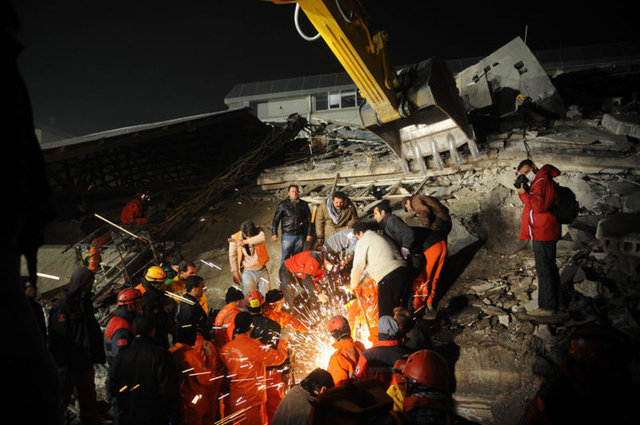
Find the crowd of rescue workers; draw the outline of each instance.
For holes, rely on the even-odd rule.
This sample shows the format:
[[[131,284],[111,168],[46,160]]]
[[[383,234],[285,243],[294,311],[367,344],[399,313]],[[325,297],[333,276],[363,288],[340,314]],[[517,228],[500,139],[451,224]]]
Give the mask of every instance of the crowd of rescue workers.
[[[450,367],[444,357],[428,344],[428,339],[418,321],[437,307],[439,278],[447,256],[447,237],[453,226],[448,209],[435,197],[419,194],[402,199],[402,208],[418,216],[422,226],[411,226],[394,213],[388,200],[382,200],[373,207],[373,220],[359,220],[355,205],[344,192],[334,192],[324,204],[311,206],[300,198],[299,186],[292,184],[274,213],[270,240],[281,245],[281,262],[277,278],[269,275],[266,232],[249,220],[241,224],[239,231],[229,237],[229,260],[233,281],[226,290],[224,307],[215,312],[208,307],[204,279],[198,275],[196,264],[177,253],[165,264],[149,266],[139,284],[127,287],[117,293],[117,307],[103,332],[97,322],[91,296],[102,240],[97,240],[84,264],[73,272],[66,292],[49,311],[48,326],[42,329],[62,377],[64,404],[76,394],[82,423],[98,423],[99,411],[96,394],[94,363],[108,364],[107,391],[115,424],[296,424],[336,422],[348,418],[384,423],[464,423],[453,411]],[[559,238],[560,226],[549,209],[557,201],[556,168],[547,164],[539,169],[528,159],[517,166],[517,172],[528,180],[515,187],[524,205],[521,238],[533,240],[540,291],[540,308],[530,315],[548,317],[557,312],[558,271],[555,262],[555,243]],[[126,204],[121,216],[121,226],[145,225],[143,195]],[[331,350],[325,364],[305,362],[306,369],[295,363],[305,349],[316,357],[321,335],[331,336]]]

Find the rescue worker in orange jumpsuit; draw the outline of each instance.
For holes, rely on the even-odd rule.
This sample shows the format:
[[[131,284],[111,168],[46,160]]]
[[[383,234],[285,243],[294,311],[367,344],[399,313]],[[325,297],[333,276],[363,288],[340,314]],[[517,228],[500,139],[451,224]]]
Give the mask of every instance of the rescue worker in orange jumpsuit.
[[[219,350],[227,343],[233,339],[234,323],[235,316],[240,312],[244,304],[244,296],[242,290],[232,286],[227,289],[225,296],[226,305],[217,313],[214,323],[215,339],[216,348]]]
[[[378,286],[374,279],[370,278],[353,291],[355,298],[351,300],[346,304],[348,323],[354,323],[354,335],[364,335],[368,333],[367,339],[371,342],[377,341],[378,301]]]
[[[244,299],[243,292],[234,286],[230,286],[225,295],[225,299],[226,305],[217,313],[214,323],[215,346],[219,353],[223,346],[233,339],[234,331],[234,319],[244,306]],[[229,414],[230,410],[229,397],[228,398],[230,380],[225,376],[222,380],[220,391],[221,396],[220,403],[220,417],[224,417]]]
[[[111,233],[109,232],[104,235],[93,239],[92,240],[89,251],[84,259],[84,262],[88,269],[95,273],[99,268],[101,260],[101,250],[103,245],[111,239]]]
[[[439,280],[447,255],[447,249],[446,236],[441,232],[435,231],[422,227],[413,227],[417,240],[421,242],[424,255],[425,264],[424,267],[414,281],[413,286],[414,301],[413,306],[415,311],[423,307],[429,312],[434,311],[435,300],[437,284]]]
[[[332,346],[337,350],[331,355],[327,369],[332,376],[336,386],[346,385],[354,376],[355,371],[361,352],[365,350],[364,345],[358,341],[354,341],[351,335],[351,328],[347,319],[343,316],[337,315],[330,319],[328,326],[328,330],[336,341]]]
[[[182,373],[180,379],[180,392],[182,400],[182,412],[180,425],[202,425],[215,423],[216,418],[219,389],[223,375],[223,365],[213,344],[197,334],[194,346],[178,342],[169,349]]]
[[[284,295],[282,291],[278,289],[272,289],[265,294],[265,301],[264,314],[271,319],[280,324],[281,327],[287,327],[297,331],[308,332],[309,330],[307,325],[290,314],[284,311],[283,312],[284,300]]]
[[[148,198],[148,194],[144,193],[139,194],[133,199],[127,202],[127,203],[123,208],[121,212],[120,219],[121,223],[126,225],[131,224],[147,224],[148,220],[143,216],[144,208],[146,202]]]
[[[251,337],[252,323],[251,315],[247,312],[239,312],[234,319],[235,333],[234,339],[225,345],[220,352],[220,356],[227,369],[227,373],[231,377],[229,401],[231,412],[228,417],[232,417],[244,425],[266,425],[268,421],[266,410],[267,390],[266,367],[282,364],[287,357],[287,337],[281,337],[275,349]]]
[[[305,304],[311,309],[317,305],[320,300],[318,294],[322,293],[321,283],[324,279],[327,272],[333,268],[333,264],[330,260],[331,256],[325,252],[312,250],[308,250],[294,255],[290,257],[282,263],[279,271],[280,283],[280,290],[284,293],[286,302],[290,308],[294,305],[294,299],[297,287],[300,286],[305,290],[307,303]]]

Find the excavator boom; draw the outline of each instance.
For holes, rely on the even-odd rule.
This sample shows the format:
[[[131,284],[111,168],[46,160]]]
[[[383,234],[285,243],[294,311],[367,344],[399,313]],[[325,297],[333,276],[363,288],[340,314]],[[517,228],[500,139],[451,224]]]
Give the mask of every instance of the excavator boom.
[[[387,143],[397,156],[404,159],[415,158],[424,172],[427,165],[424,156],[433,155],[437,168],[443,168],[438,152],[456,150],[465,143],[470,143],[470,152],[476,156],[473,130],[467,120],[465,110],[453,77],[443,60],[434,58],[409,66],[397,73],[389,60],[387,45],[388,36],[383,30],[372,35],[368,26],[366,12],[359,0],[268,0],[278,4],[297,3],[329,47],[358,88],[366,103],[360,107],[360,115],[363,127],[376,134]],[[456,163],[457,154],[451,159]]]

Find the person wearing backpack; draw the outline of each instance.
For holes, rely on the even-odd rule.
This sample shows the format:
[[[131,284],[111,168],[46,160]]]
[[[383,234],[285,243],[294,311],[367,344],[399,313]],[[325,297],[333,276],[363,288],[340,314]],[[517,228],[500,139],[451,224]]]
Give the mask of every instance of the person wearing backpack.
[[[561,235],[561,224],[557,218],[552,212],[559,202],[559,193],[558,184],[552,179],[560,175],[560,171],[554,166],[547,164],[540,169],[528,158],[520,162],[517,168],[518,177],[514,184],[517,188],[517,192],[524,205],[522,215],[520,240],[532,240],[539,291],[538,308],[526,313],[531,316],[540,317],[553,316],[558,309],[560,278],[558,268],[556,264],[556,247]]]

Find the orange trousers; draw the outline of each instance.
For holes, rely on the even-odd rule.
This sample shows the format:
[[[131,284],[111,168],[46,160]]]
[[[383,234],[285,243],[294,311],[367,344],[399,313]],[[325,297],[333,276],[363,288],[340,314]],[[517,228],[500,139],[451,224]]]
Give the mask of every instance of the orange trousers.
[[[413,305],[415,310],[427,305],[431,306],[435,297],[437,284],[447,255],[447,245],[445,241],[439,241],[424,251],[426,262],[425,268],[415,280],[413,285],[414,299]]]
[[[282,373],[278,370],[274,369],[267,369],[266,373],[267,383],[267,401],[265,406],[268,423],[271,423],[276,410],[278,406],[284,397],[286,391],[285,384]]]
[[[102,236],[94,238],[91,243],[89,254],[87,258],[87,268],[95,273],[99,268],[101,260],[101,249],[103,245],[111,239],[111,233],[109,232]]]

